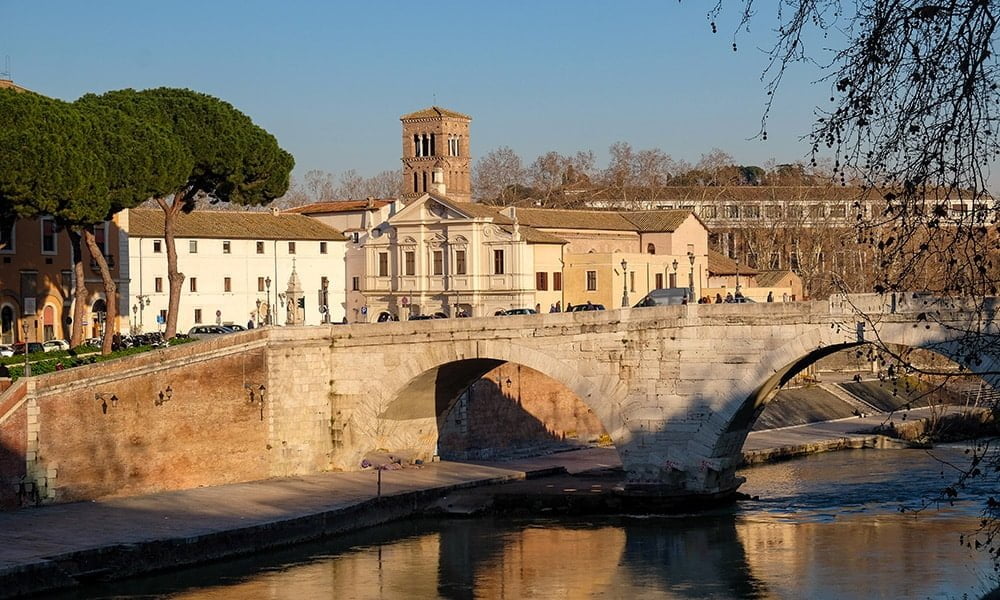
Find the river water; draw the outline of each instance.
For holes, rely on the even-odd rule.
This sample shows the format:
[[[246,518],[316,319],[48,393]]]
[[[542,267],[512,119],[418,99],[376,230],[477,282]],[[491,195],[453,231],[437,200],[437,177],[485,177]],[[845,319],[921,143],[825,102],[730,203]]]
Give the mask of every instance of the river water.
[[[230,600],[311,598],[569,598],[741,598],[833,599],[854,598],[977,598],[993,587],[988,556],[960,545],[959,535],[976,530],[979,505],[963,496],[953,505],[933,506],[914,513],[909,511],[953,479],[954,473],[939,461],[966,461],[961,444],[935,448],[935,457],[919,450],[859,450],[828,453],[745,470],[744,492],[759,498],[711,513],[661,517],[624,516],[581,519],[421,519],[382,526],[335,539],[233,561],[76,592],[63,598],[137,598],[164,597]],[[969,495],[983,495],[985,489],[971,489]]]

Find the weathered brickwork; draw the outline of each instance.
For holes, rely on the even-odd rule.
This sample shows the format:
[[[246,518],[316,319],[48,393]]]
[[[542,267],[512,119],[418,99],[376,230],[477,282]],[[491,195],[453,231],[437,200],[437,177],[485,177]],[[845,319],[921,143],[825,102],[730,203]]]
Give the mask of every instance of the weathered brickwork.
[[[945,326],[916,320],[914,311],[883,314],[867,324],[830,302],[747,305],[691,305],[597,312],[257,330],[29,379],[19,402],[11,399],[18,386],[0,396],[0,441],[7,456],[0,464],[9,498],[12,480],[23,478],[43,502],[63,501],[360,467],[361,459],[376,449],[426,460],[434,456],[451,407],[465,389],[488,374],[521,370],[520,411],[561,439],[571,424],[591,434],[602,427],[619,450],[630,484],[678,494],[720,494],[736,487],[740,449],[758,412],[785,380],[831,351],[867,343],[875,338],[910,347],[928,347],[945,356],[960,356],[954,332],[968,314],[957,310],[938,313]],[[1000,360],[989,348],[972,367],[996,387]],[[581,404],[547,398],[541,381],[556,382]],[[501,394],[517,402],[518,391],[503,378],[493,379]],[[170,399],[158,404],[159,394],[170,388]],[[536,388],[526,403],[526,388]],[[486,411],[480,420],[497,417]]]
[[[599,441],[605,432],[592,410],[563,385],[532,369],[508,362],[492,370],[470,387],[441,421],[438,445],[441,458],[490,458],[524,451],[552,449]]]

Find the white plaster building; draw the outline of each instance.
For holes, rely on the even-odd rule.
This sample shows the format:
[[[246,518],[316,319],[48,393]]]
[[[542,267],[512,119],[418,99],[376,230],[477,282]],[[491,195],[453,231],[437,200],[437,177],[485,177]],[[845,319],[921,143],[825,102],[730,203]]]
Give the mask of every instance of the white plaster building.
[[[307,216],[269,212],[199,211],[178,215],[175,232],[179,271],[185,275],[177,323],[178,332],[185,332],[196,324],[237,324],[245,326],[252,320],[255,326],[268,324],[283,325],[289,322],[288,293],[293,268],[301,285],[304,325],[319,325],[326,317],[319,309],[325,300],[331,322],[341,322],[345,315],[345,251],[347,239],[341,232]],[[135,209],[120,213],[119,224],[123,232],[121,253],[129,258],[122,269],[129,274],[118,291],[129,307],[130,326],[121,330],[152,331],[162,327],[157,318],[165,319],[168,302],[167,254],[163,234],[163,213],[158,210]]]

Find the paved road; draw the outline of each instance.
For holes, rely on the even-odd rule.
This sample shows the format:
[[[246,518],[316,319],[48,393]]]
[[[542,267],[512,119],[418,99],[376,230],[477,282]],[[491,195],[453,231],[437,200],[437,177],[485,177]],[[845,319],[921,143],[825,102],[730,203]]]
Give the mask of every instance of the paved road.
[[[794,426],[750,433],[743,447],[744,452],[811,444],[822,442],[855,437],[859,438],[872,436],[857,431],[868,430],[891,421],[898,423],[907,420],[914,420],[930,416],[931,408],[917,408],[906,411],[906,419],[902,419],[904,413],[898,412],[890,416],[884,413],[860,418],[855,417],[825,422]],[[943,415],[962,412],[963,406],[945,407]]]
[[[242,528],[336,510],[374,498],[376,491],[375,472],[323,473],[322,474],[168,492],[135,497],[65,504],[0,513],[0,571],[76,552],[120,544],[133,544],[169,538],[189,539],[207,534]],[[504,463],[476,464],[445,462],[394,471],[382,471],[382,493],[388,495],[433,488],[451,488],[507,479],[520,479],[531,473],[563,465],[574,471],[618,463],[615,450],[596,448]]]

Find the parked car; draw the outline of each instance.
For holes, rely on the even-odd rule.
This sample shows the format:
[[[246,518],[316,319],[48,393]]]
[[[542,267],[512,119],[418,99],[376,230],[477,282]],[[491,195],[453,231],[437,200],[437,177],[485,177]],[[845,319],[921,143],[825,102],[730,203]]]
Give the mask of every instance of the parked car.
[[[66,351],[70,349],[70,346],[68,342],[64,340],[51,340],[43,343],[43,348],[45,352]]]
[[[0,357],[9,357],[14,355],[14,349],[9,345],[0,345]]]
[[[691,301],[691,293],[689,288],[660,288],[652,290],[635,305],[634,308],[655,306],[672,305],[680,305]]]
[[[27,350],[28,354],[39,353],[45,352],[42,343],[36,342],[27,342]],[[25,348],[26,344],[23,342],[16,342],[11,346],[13,350],[13,355],[23,355],[25,352]]]
[[[246,331],[246,327],[242,325],[238,324],[227,324],[222,326],[234,332]]]
[[[503,311],[502,314],[506,316],[525,315],[533,315],[538,313],[532,308],[514,308]]]
[[[604,305],[600,304],[596,304],[589,302],[583,304],[573,305],[569,310],[569,312],[594,311],[601,311],[605,310]]]
[[[227,327],[218,325],[198,325],[191,328],[188,333],[189,337],[197,339],[204,339],[226,334],[232,333],[232,330]]]

